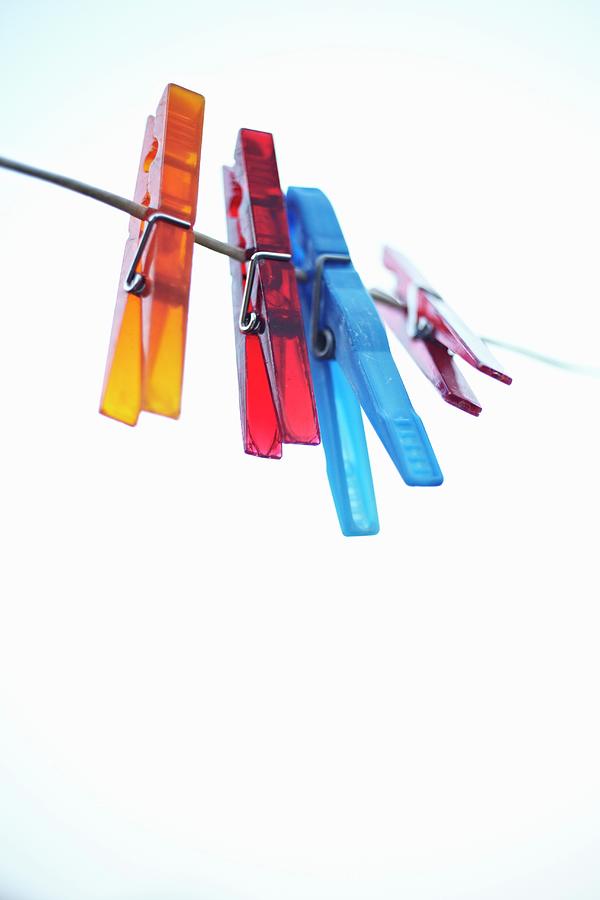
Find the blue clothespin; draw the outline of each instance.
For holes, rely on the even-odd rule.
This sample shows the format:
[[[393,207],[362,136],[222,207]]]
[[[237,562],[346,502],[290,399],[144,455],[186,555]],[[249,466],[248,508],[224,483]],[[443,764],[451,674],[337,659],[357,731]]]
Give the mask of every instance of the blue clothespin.
[[[294,265],[305,273],[299,287],[309,346],[309,355],[329,481],[342,531],[346,535],[376,534],[379,529],[373,484],[361,412],[362,407],[406,483],[412,485],[440,485],[443,477],[423,425],[414,410],[391,355],[385,331],[373,303],[352,264],[345,241],[333,209],[325,195],[318,189],[290,187],[287,193],[287,206]]]

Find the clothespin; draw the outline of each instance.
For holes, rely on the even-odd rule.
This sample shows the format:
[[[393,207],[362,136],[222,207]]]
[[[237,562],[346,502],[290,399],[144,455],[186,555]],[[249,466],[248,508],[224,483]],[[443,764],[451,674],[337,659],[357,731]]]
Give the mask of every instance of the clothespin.
[[[180,410],[193,247],[193,225],[196,213],[204,107],[204,98],[200,95],[170,83],[163,93],[156,115],[148,117],[134,197],[137,202],[148,207],[149,213],[144,222],[131,217],[122,266],[100,409],[106,415],[134,426],[142,409],[174,418],[179,416]]]
[[[281,458],[282,443],[319,444],[320,437],[302,317],[291,253],[284,198],[281,191],[272,134],[242,128],[238,136],[233,167],[223,167],[228,236],[230,243],[247,250],[247,265],[231,260],[232,287],[240,404],[244,449],[246,453],[269,458]]]
[[[453,360],[454,353],[480,371],[506,384],[510,384],[512,379],[502,371],[500,365],[482,339],[473,333],[432,287],[407,258],[387,246],[384,250],[384,264],[396,277],[396,289],[392,298],[379,291],[371,292],[380,314],[424,373],[437,389],[445,401],[475,416],[480,414],[481,406]]]
[[[373,303],[352,264],[346,243],[332,207],[325,195],[317,189],[291,187],[286,194],[294,264],[305,273],[299,285],[309,344],[311,365],[329,481],[342,530],[345,535],[375,534],[379,529],[371,473],[361,414],[362,407],[403,478],[409,485],[440,485],[442,474],[422,423],[416,414],[391,356],[386,334]]]

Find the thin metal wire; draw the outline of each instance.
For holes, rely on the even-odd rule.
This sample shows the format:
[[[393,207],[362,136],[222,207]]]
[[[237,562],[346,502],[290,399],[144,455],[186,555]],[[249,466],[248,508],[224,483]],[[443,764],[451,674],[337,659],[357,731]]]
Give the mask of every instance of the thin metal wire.
[[[85,183],[69,177],[54,173],[0,156],[0,167],[36,178],[59,186],[91,198],[125,212],[137,219],[145,220],[153,213],[147,207],[100,188]],[[209,249],[241,262],[246,260],[246,251],[211,237],[200,232],[194,231],[194,242]]]
[[[146,221],[146,227],[139,243],[130,267],[125,279],[123,287],[128,293],[141,294],[146,283],[146,277],[141,273],[136,271],[138,265],[142,257],[144,250],[150,239],[153,232],[154,225],[160,222],[164,222],[186,230],[191,230],[191,224],[184,220],[159,212],[150,215]]]
[[[91,198],[127,213],[135,218],[146,221],[152,213],[147,207],[113,193],[66,176],[51,172],[0,156],[0,167],[36,178],[59,186]],[[481,337],[487,344],[519,354],[541,363],[563,370],[595,378],[600,378],[600,367],[578,364],[556,358],[518,345],[488,337]],[[240,262],[246,262],[248,257],[247,251],[194,230],[194,242],[206,248]],[[375,299],[395,305],[400,305],[394,297],[379,290],[372,290],[371,295]],[[307,275],[300,269],[296,269],[296,277],[301,281],[306,281]]]
[[[485,343],[531,358],[535,361],[567,371],[595,378],[600,378],[600,367],[598,367],[570,362],[531,350],[518,345],[488,337],[481,337]]]
[[[374,300],[382,302],[395,307],[399,307],[406,310],[406,304],[401,303],[397,298],[390,294],[379,289],[372,289],[368,292]]]
[[[250,258],[238,324],[239,330],[244,334],[249,334],[258,332],[261,327],[261,319],[255,311],[249,312],[249,308],[254,280],[256,275],[258,264],[261,260],[268,260],[291,261],[291,253],[286,253],[266,251],[256,251]]]

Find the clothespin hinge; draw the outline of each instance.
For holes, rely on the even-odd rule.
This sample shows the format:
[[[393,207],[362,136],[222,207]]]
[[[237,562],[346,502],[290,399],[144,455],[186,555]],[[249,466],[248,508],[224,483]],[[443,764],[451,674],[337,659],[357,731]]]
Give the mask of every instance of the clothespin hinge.
[[[249,265],[244,290],[239,319],[239,329],[242,333],[247,334],[255,333],[260,330],[261,324],[261,320],[257,313],[253,311],[249,312],[249,308],[254,280],[256,275],[257,268],[259,261],[267,259],[285,261],[291,261],[291,254],[266,251],[255,251],[249,259]]]
[[[333,332],[328,328],[320,328],[321,297],[322,291],[322,281],[325,264],[329,262],[350,263],[351,259],[349,255],[339,254],[322,254],[315,260],[315,272],[313,286],[310,333],[311,337],[311,349],[314,356],[318,359],[329,359],[333,357],[335,346]]]
[[[145,276],[141,273],[135,271],[139,263],[145,248],[149,241],[155,224],[162,222],[169,223],[177,227],[188,230],[192,227],[191,223],[164,213],[158,212],[148,217],[146,221],[146,227],[143,233],[124,283],[124,291],[138,295],[143,291],[146,281]]]

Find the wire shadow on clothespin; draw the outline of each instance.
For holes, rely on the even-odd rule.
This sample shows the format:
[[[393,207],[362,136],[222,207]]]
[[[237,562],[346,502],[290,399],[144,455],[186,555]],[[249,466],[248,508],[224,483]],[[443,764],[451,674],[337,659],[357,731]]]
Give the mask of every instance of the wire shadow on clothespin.
[[[373,303],[351,262],[348,249],[333,209],[326,196],[318,189],[291,187],[286,194],[294,263],[303,273],[299,286],[309,344],[311,365],[329,481],[342,531],[347,535],[377,534],[379,527],[370,466],[361,413],[362,407],[397,468],[407,484],[429,486],[442,484],[442,474],[422,422],[416,414],[391,356],[386,334]]]
[[[453,359],[455,353],[476,369],[506,384],[510,384],[512,380],[503,370],[483,340],[471,331],[453,310],[430,285],[424,277],[406,257],[389,247],[384,247],[384,264],[396,277],[396,289],[392,296],[375,289],[371,294],[381,315],[425,375],[433,384],[446,402],[477,417],[483,409]]]
[[[270,458],[281,458],[283,443],[318,445],[320,439],[316,408],[301,311],[294,269],[291,263],[291,250],[284,198],[281,190],[272,134],[242,128],[238,134],[234,167],[223,167],[228,238],[231,243],[247,251],[247,264],[230,260],[241,420],[245,453]]]
[[[201,95],[170,83],[164,91],[155,116],[148,117],[134,197],[136,202],[148,207],[149,213],[144,222],[131,218],[122,267],[100,408],[103,414],[135,426],[141,409],[177,419],[180,413],[193,247],[193,225],[196,214],[201,143],[205,100]]]

